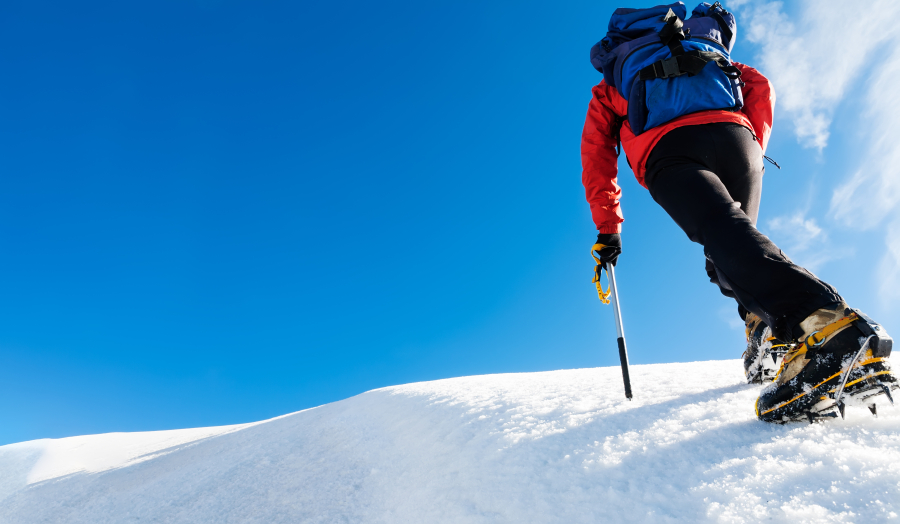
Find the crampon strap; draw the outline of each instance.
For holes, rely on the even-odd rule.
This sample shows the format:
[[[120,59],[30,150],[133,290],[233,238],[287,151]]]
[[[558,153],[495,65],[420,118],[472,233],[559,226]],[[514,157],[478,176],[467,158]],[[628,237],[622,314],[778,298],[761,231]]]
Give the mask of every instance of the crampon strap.
[[[778,372],[779,375],[789,363],[800,355],[805,354],[809,348],[814,348],[823,344],[829,336],[860,319],[857,313],[854,312],[849,315],[841,318],[812,333],[807,337],[797,346],[786,355]]]
[[[610,304],[611,286],[608,285],[608,287],[604,292],[601,281],[601,271],[606,269],[605,263],[598,257],[596,252],[608,246],[598,243],[591,248],[591,254],[596,263],[594,275],[591,283],[595,283],[600,301],[604,304]],[[609,282],[609,277],[607,273],[607,279]]]

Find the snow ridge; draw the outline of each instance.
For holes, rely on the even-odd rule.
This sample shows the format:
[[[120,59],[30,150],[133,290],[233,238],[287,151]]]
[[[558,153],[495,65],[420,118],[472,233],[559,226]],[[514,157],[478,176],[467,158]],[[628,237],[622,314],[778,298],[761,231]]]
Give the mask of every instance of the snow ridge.
[[[849,409],[847,419],[812,425],[769,426],[756,421],[752,406],[760,388],[743,384],[739,360],[633,366],[634,402],[624,400],[618,367],[467,377],[384,388],[331,404],[254,424],[145,433],[95,435],[0,446],[0,523],[43,522],[95,523],[143,521],[162,522],[376,522],[483,523],[710,522],[900,522],[900,409],[880,406],[877,420],[864,408]]]

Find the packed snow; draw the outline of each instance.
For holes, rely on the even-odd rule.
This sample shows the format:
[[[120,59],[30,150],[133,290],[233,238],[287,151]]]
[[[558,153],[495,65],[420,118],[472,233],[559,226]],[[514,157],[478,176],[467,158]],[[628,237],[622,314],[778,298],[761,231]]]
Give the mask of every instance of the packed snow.
[[[222,427],[138,433],[119,433],[27,442],[0,447],[0,523],[121,523],[125,522],[234,523],[381,523],[814,522],[900,522],[900,408],[881,405],[876,419],[863,407],[848,410],[846,419],[814,424],[766,425],[755,420],[753,405],[760,387],[743,384],[740,361],[632,366],[634,401],[625,400],[618,367],[456,378],[378,389],[352,398],[259,423]]]

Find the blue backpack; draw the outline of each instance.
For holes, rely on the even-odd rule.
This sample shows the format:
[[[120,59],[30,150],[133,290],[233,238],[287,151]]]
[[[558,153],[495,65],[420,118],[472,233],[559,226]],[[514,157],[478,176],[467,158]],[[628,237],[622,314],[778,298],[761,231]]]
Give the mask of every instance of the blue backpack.
[[[684,114],[711,109],[739,110],[743,105],[739,70],[730,62],[730,53],[736,40],[736,19],[717,2],[711,5],[704,2],[692,11],[690,19],[685,20],[686,10],[683,2],[644,9],[618,8],[610,19],[607,36],[591,49],[591,64],[603,74],[605,82],[615,88],[628,102],[628,121],[635,136]]]

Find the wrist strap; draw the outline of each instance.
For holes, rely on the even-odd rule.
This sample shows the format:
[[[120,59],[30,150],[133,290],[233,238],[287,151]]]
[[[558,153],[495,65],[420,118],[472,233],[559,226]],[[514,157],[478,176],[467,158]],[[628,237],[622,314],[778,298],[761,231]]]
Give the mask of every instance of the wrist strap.
[[[604,304],[610,304],[611,286],[608,285],[607,289],[604,292],[601,281],[601,271],[606,269],[605,263],[597,256],[596,252],[610,246],[598,243],[591,248],[591,254],[596,263],[592,283],[595,283],[600,301]],[[609,283],[609,277],[607,273],[607,279]]]

